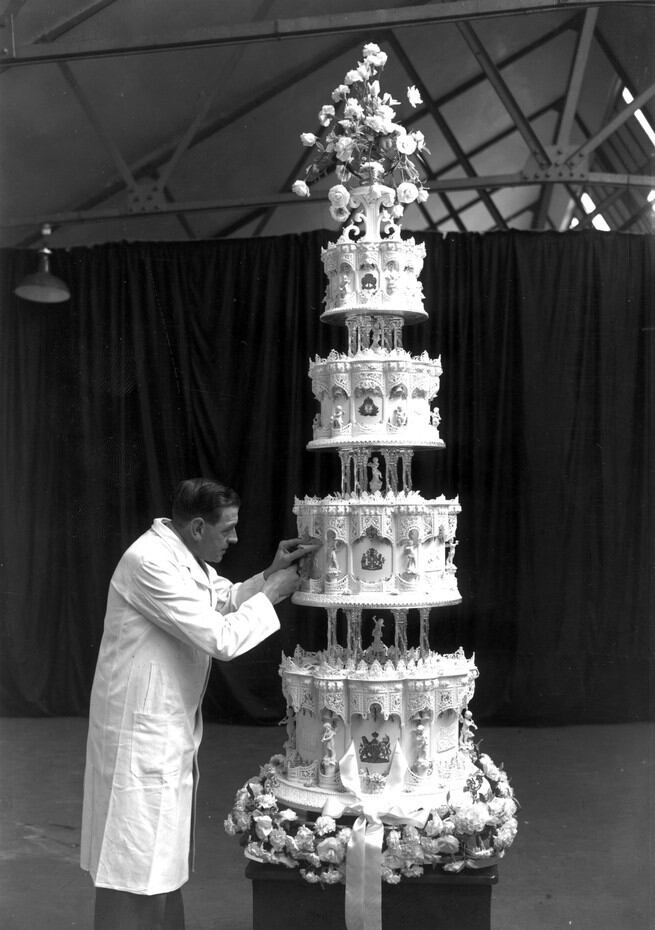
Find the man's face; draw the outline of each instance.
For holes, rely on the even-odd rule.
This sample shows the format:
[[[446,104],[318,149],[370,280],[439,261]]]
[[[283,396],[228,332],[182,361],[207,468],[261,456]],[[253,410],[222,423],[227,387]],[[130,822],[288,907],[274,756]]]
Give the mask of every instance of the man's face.
[[[221,561],[229,546],[238,541],[236,530],[239,509],[235,505],[224,509],[219,520],[216,524],[211,524],[204,520],[199,528],[197,550],[195,554],[205,561],[213,563],[217,563]]]

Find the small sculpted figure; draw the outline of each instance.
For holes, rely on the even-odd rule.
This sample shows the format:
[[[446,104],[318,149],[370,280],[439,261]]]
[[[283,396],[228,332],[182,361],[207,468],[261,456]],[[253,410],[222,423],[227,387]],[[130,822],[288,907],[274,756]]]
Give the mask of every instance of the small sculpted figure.
[[[371,479],[369,483],[369,490],[373,493],[382,489],[382,474],[379,465],[379,461],[378,457],[374,457],[369,460],[368,465],[371,471]]]

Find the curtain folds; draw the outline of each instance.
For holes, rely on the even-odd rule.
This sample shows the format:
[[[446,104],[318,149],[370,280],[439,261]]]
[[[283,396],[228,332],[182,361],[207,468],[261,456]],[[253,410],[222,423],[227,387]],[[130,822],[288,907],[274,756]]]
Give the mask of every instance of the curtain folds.
[[[233,485],[242,496],[238,544],[219,569],[235,581],[267,565],[280,538],[295,535],[294,495],[331,493],[340,487],[337,454],[305,451],[316,407],[307,373],[308,357],[345,349],[345,328],[320,323],[324,285],[319,251],[333,235],[320,232],[275,238],[175,243],[120,243],[53,253],[53,272],[68,281],[73,297],[66,305],[36,305],[14,298],[12,287],[31,267],[31,252],[1,250],[0,407],[2,478],[0,711],[12,715],[85,715],[101,631],[107,586],[119,554],[158,516],[168,514],[171,491],[180,479],[204,473]],[[431,643],[438,651],[475,650],[480,676],[472,710],[486,722],[549,724],[635,720],[649,716],[652,539],[651,380],[655,243],[653,237],[614,233],[508,233],[417,236],[428,252],[422,278],[429,321],[405,329],[406,348],[441,356],[444,372],[438,399],[445,452],[416,452],[414,482],[426,496],[459,494],[461,505],[456,562],[463,604],[432,613]],[[206,714],[222,720],[276,722],[283,712],[277,669],[281,652],[324,645],[325,612],[282,604],[283,631],[231,664],[216,663],[206,700]]]

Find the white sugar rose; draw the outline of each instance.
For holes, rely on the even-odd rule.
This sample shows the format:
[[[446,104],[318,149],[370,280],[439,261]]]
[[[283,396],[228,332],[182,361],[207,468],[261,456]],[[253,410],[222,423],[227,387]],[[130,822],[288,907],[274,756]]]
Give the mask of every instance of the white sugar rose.
[[[238,832],[244,832],[249,829],[251,822],[251,815],[245,812],[238,811],[234,811],[232,815],[236,828]]]
[[[308,185],[302,180],[296,180],[292,186],[292,192],[298,196],[306,197],[310,196]]]
[[[241,788],[236,794],[234,806],[236,809],[241,811],[245,810],[247,804],[250,800],[250,796],[248,791],[244,788]]]
[[[387,848],[392,849],[398,848],[400,844],[401,839],[401,835],[399,831],[394,829],[390,829],[386,837]]]
[[[485,775],[495,781],[500,781],[501,771],[487,754],[481,754],[479,758],[479,762]]]
[[[484,827],[488,818],[488,810],[485,804],[475,803],[458,811],[452,818],[458,833],[471,834],[481,831]]]
[[[498,850],[504,850],[511,846],[516,836],[517,830],[517,821],[514,819],[510,819],[500,827],[496,836],[494,837],[493,842],[494,848]]]
[[[499,797],[497,798],[493,798],[489,803],[489,809],[493,816],[498,818],[507,819],[513,817],[517,809],[517,803],[512,799]]]
[[[457,852],[459,848],[459,842],[455,836],[448,835],[436,838],[435,845],[436,852],[442,854],[453,854]]]
[[[325,815],[320,815],[315,822],[315,831],[317,835],[322,836],[328,833],[332,833],[336,831],[336,822],[332,817]]]
[[[366,44],[363,48],[363,56],[365,59],[371,56],[374,56],[379,54],[381,50],[379,46],[375,43],[370,42]]]
[[[425,138],[423,133],[419,130],[415,130],[409,134],[415,139],[418,151],[421,151],[425,146]]]
[[[364,77],[359,70],[355,69],[351,69],[345,76],[344,81],[346,85],[350,85],[364,80]]]
[[[298,816],[296,812],[291,809],[284,809],[279,812],[279,820],[282,822],[286,821],[290,822],[296,820]]]
[[[322,126],[327,127],[333,119],[335,115],[335,110],[334,106],[330,105],[324,105],[319,112],[318,117],[319,122]]]
[[[258,801],[258,807],[264,810],[275,808],[277,803],[274,794],[266,793],[259,796]]]
[[[417,843],[420,841],[420,837],[418,829],[412,825],[405,825],[402,830],[402,834],[404,842],[413,843]]]
[[[435,837],[441,835],[444,829],[442,820],[434,811],[426,824],[425,830],[427,837]]]
[[[416,201],[418,194],[418,189],[414,183],[406,181],[399,184],[397,191],[397,198],[400,203],[408,204]]]
[[[335,185],[328,191],[328,199],[333,206],[339,208],[344,208],[348,206],[350,199],[350,193],[344,185]]]
[[[314,836],[312,830],[303,824],[298,830],[295,838],[298,850],[302,852],[313,852],[314,848]]]
[[[341,863],[345,856],[345,849],[342,843],[335,837],[326,837],[317,844],[316,849],[316,853],[322,861],[337,864]]]
[[[335,88],[332,92],[331,96],[334,101],[338,102],[342,99],[344,99],[348,96],[350,91],[348,85],[344,83]]]
[[[275,851],[280,852],[285,849],[287,836],[286,832],[280,828],[275,828],[269,833],[268,840],[271,846]]]
[[[300,138],[303,146],[312,147],[316,143],[317,139],[316,135],[312,133],[308,132],[304,132],[300,134]]]
[[[365,118],[364,123],[376,133],[387,133],[391,131],[389,122],[383,115],[373,114]]]
[[[347,162],[351,159],[355,145],[354,139],[344,136],[338,139],[335,146],[336,156],[342,162]]]
[[[422,103],[422,98],[420,93],[416,87],[413,85],[407,88],[407,98],[410,105],[414,108]]]
[[[399,153],[407,155],[413,155],[417,148],[417,144],[415,138],[410,134],[398,134],[396,141],[396,147]]]
[[[346,102],[344,110],[344,117],[347,119],[359,120],[363,115],[363,108],[357,99],[350,97]]]
[[[380,51],[376,54],[369,54],[365,60],[373,67],[379,69],[383,68],[386,64],[388,56],[384,51]]]
[[[267,815],[256,815],[252,817],[255,825],[255,831],[257,836],[261,839],[267,839],[273,828],[273,823],[271,817]]]

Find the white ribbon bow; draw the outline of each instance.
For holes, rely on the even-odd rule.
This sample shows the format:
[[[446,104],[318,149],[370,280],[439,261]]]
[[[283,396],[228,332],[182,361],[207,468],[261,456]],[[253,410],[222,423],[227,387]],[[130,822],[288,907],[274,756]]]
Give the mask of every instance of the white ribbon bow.
[[[403,797],[404,781],[408,766],[400,745],[396,743],[384,789],[381,793],[365,797],[362,791],[358,761],[354,743],[352,743],[338,764],[342,785],[356,798],[355,802],[343,802],[335,797],[328,798],[321,813],[337,819],[347,810],[358,815],[353,826],[346,857],[346,870],[345,919],[347,930],[381,930],[381,869],[384,823],[410,824],[423,829],[429,815],[429,810],[414,807],[411,797]]]

